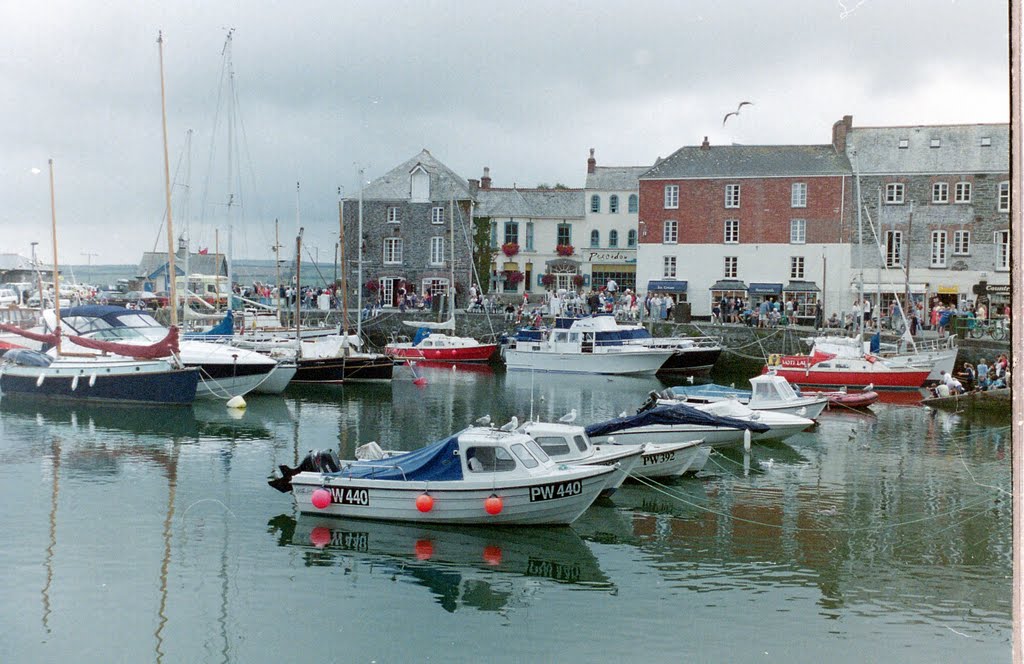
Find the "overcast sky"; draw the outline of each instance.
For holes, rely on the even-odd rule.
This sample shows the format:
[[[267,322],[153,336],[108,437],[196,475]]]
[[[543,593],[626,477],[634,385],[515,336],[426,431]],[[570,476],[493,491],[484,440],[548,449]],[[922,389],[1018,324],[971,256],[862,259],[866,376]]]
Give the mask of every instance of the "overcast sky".
[[[143,251],[167,248],[161,225],[165,207],[157,32],[163,29],[170,162],[177,175],[173,212],[176,235],[189,223],[194,246],[213,246],[215,227],[227,244],[228,147],[226,103],[218,103],[225,37],[231,27],[239,126],[233,160],[242,174],[234,225],[235,258],[271,258],[275,218],[281,219],[282,243],[292,246],[297,213],[311,246],[322,246],[321,261],[334,250],[338,185],[355,196],[360,166],[370,181],[425,148],[465,178],[478,178],[488,165],[495,186],[584,185],[588,149],[594,147],[599,166],[644,165],[707,136],[713,144],[825,144],[834,122],[849,113],[857,126],[1009,122],[1008,0],[721,0],[590,2],[254,2],[102,2],[3,2],[0,23],[5,26],[0,72],[5,94],[0,99],[0,251],[28,254],[33,240],[50,259],[48,157],[55,161],[60,263],[137,263]],[[742,100],[755,102],[722,127],[722,117]]]

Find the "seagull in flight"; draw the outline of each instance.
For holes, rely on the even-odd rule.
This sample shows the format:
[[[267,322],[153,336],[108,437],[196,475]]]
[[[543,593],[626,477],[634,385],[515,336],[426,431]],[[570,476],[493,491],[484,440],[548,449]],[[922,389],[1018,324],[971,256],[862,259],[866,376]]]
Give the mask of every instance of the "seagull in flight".
[[[736,111],[728,113],[723,117],[723,127],[725,126],[726,122],[730,116],[739,115],[740,113],[740,109],[745,105],[753,105],[753,102],[745,101],[741,101],[737,107]]]

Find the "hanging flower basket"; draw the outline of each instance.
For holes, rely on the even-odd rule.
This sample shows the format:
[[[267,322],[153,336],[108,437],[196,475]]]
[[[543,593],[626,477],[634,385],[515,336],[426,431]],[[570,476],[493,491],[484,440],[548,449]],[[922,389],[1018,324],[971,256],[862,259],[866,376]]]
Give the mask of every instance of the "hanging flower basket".
[[[518,254],[520,250],[519,244],[514,242],[510,242],[503,244],[501,248],[503,253],[509,258],[511,258]]]
[[[575,287],[579,288],[583,286],[585,282],[585,277],[581,274],[577,274],[572,277],[572,281]]]
[[[542,285],[549,287],[555,283],[555,275],[549,273],[542,275],[541,280]]]
[[[556,246],[556,253],[561,256],[571,256],[574,252],[574,247],[571,245],[563,245],[561,244]]]
[[[505,281],[508,283],[514,285],[518,284],[524,280],[525,276],[522,271],[515,270],[515,271],[504,271]]]
[[[371,279],[366,282],[365,286],[367,290],[371,292],[375,292],[379,290],[380,284],[377,279]]]

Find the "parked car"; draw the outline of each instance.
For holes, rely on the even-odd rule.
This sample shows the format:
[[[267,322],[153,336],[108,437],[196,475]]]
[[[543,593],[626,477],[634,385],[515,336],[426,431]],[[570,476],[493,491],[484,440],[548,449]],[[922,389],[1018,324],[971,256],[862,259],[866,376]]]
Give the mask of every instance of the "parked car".
[[[20,303],[20,296],[14,289],[6,288],[0,288],[0,306],[6,307]]]

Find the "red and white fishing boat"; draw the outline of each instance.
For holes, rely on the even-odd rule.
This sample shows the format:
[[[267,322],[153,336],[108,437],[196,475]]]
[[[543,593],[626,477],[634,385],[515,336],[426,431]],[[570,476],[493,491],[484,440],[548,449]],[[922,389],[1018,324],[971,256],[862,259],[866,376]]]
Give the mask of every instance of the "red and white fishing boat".
[[[421,328],[412,342],[400,342],[387,344],[384,350],[385,354],[400,360],[421,360],[451,363],[487,363],[496,355],[498,343],[484,343],[472,338],[439,333]]]
[[[857,358],[837,357],[833,354],[817,351],[809,355],[771,355],[762,373],[774,370],[776,374],[799,386],[862,388],[871,384],[875,390],[916,390],[922,386],[930,372],[931,368],[903,367],[895,366],[869,353]]]

